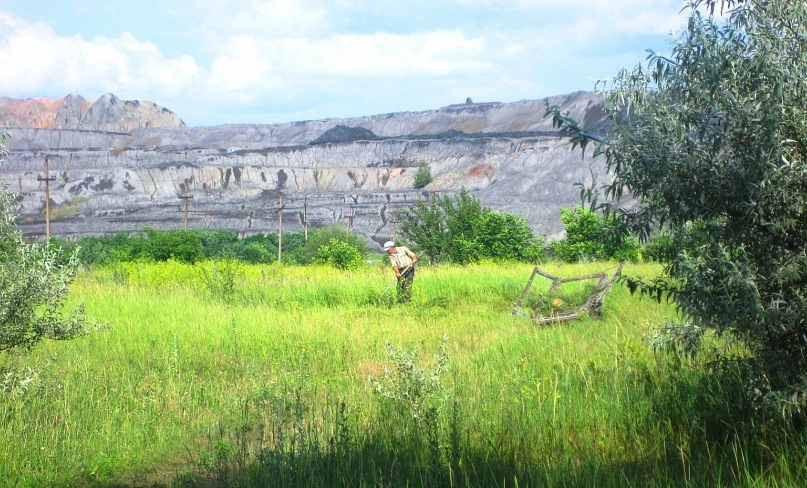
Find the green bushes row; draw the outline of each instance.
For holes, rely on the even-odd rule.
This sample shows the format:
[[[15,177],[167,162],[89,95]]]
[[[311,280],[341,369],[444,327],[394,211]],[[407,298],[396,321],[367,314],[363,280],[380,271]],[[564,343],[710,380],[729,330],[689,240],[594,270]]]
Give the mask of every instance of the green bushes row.
[[[606,218],[584,207],[579,206],[572,209],[561,209],[561,220],[566,231],[566,239],[554,241],[549,244],[549,249],[554,256],[565,262],[573,262],[603,260],[610,260],[636,262],[642,259],[642,247],[636,238],[632,237],[619,238],[609,231],[609,227],[613,225],[613,218]]]
[[[278,235],[257,233],[241,239],[235,231],[221,230],[206,231],[192,230],[176,230],[160,231],[148,229],[143,234],[130,235],[124,233],[108,236],[88,236],[73,242],[53,238],[50,243],[69,251],[78,250],[78,258],[82,264],[91,266],[141,260],[158,262],[171,260],[187,263],[193,263],[206,259],[233,259],[252,264],[275,262],[278,258]],[[325,263],[344,269],[353,267],[362,262],[369,251],[366,244],[360,236],[346,233],[341,227],[330,227],[310,231],[307,240],[303,233],[284,233],[282,244],[282,261],[300,264]]]
[[[666,258],[663,237],[654,240],[644,249],[635,238],[615,240],[608,231],[609,223],[605,218],[585,208],[563,209],[560,217],[566,231],[566,238],[546,244],[532,232],[525,220],[512,214],[495,212],[482,206],[478,200],[463,189],[456,199],[437,196],[428,205],[420,202],[404,213],[402,232],[405,241],[437,262],[469,263],[483,260],[541,262],[550,257],[567,262],[610,260],[637,262],[644,257],[662,261]],[[178,230],[160,231],[148,229],[143,234],[84,237],[74,242],[52,239],[51,243],[72,252],[77,250],[79,261],[85,265],[102,265],[139,260],[156,262],[172,260],[187,263],[208,259],[231,259],[253,264],[276,262],[278,258],[278,235],[258,233],[241,239],[235,231],[221,230]],[[340,269],[353,269],[363,265],[369,252],[366,242],[358,235],[348,234],[339,226],[311,230],[307,240],[303,233],[284,233],[282,245],[282,260],[288,263],[305,264],[328,264]]]
[[[402,213],[402,235],[417,248],[425,252],[433,261],[466,264],[487,259],[494,260],[511,260],[533,262],[544,261],[545,251],[542,240],[534,235],[526,220],[513,214],[494,212],[483,206],[480,201],[463,188],[455,198],[447,195],[433,197],[429,203],[419,202]]]
[[[635,262],[642,260],[643,248],[634,237],[623,238],[610,231],[612,220],[582,207],[571,209],[562,209],[560,218],[566,230],[566,238],[545,244],[542,239],[534,234],[525,219],[509,213],[491,211],[466,190],[462,189],[455,197],[446,195],[433,197],[429,203],[418,202],[412,207],[404,211],[402,217],[402,235],[435,261],[465,264],[488,259],[497,261],[510,260],[540,263],[550,257],[567,262],[610,260]],[[656,259],[662,257],[663,251],[654,247]]]

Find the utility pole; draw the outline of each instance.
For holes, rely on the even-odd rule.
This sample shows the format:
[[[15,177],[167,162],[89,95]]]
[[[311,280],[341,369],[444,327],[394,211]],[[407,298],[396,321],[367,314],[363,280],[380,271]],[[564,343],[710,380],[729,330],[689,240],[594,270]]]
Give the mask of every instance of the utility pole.
[[[193,195],[188,195],[188,181],[186,178],[184,185],[184,195],[179,197],[179,198],[184,200],[184,230],[188,230],[188,205],[189,199],[193,199]]]
[[[49,174],[49,160],[47,156],[46,156],[44,161],[45,165],[45,177],[37,176],[37,181],[45,181],[45,202],[46,236],[46,240],[49,240],[50,234],[50,213],[49,209],[50,193],[50,182],[55,180],[55,177],[51,177]]]
[[[399,222],[398,217],[398,209],[396,209],[393,215],[393,219],[391,220],[392,226],[392,241],[395,242],[396,240],[396,224]]]
[[[348,214],[346,217],[347,222],[346,227],[346,233],[349,235],[351,231],[352,224],[355,214],[352,204],[349,208]]]
[[[304,233],[304,237],[306,242],[307,242],[308,236],[308,230],[307,209],[307,195],[304,195],[304,213],[303,217]]]
[[[282,233],[283,211],[284,206],[283,203],[283,195],[281,191],[279,194],[279,207],[277,211],[278,213],[279,224],[278,231],[278,257],[277,259],[279,263],[281,262],[282,252]]]

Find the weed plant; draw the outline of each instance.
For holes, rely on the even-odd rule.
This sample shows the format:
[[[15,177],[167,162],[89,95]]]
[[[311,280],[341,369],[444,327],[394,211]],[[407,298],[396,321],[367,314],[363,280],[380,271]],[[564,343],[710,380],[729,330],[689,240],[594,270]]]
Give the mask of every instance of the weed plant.
[[[158,264],[124,263],[78,275],[69,300],[83,303],[88,315],[111,325],[107,330],[71,342],[45,343],[29,356],[0,357],[2,373],[31,371],[26,388],[18,386],[25,375],[7,376],[0,399],[0,477],[7,486],[180,486],[184,487],[321,486],[495,486],[804,486],[807,482],[807,439],[802,431],[752,411],[735,372],[714,369],[708,357],[655,353],[644,338],[675,311],[668,305],[638,298],[618,284],[607,297],[600,317],[543,327],[511,312],[533,268],[522,264],[491,264],[419,268],[410,305],[394,305],[394,279],[387,265],[342,272],[331,267],[262,266],[204,262],[193,265],[170,262]],[[553,276],[570,277],[601,271],[612,264],[543,265]],[[652,265],[629,265],[622,274],[649,276],[660,271]]]

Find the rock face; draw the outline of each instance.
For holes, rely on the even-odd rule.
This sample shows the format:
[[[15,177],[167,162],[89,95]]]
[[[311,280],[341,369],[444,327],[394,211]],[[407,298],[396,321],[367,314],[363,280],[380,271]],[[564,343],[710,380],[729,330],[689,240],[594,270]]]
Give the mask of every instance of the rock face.
[[[136,129],[149,128],[173,128],[186,126],[177,115],[169,110],[148,101],[123,101],[111,94],[106,94],[93,103],[78,95],[69,95],[58,100],[40,99],[17,100],[0,96],[0,123],[5,127],[88,130],[118,132],[129,132]]]
[[[264,125],[231,125],[214,127],[140,128],[127,131],[116,131],[25,128],[9,129],[8,155],[0,167],[0,181],[19,195],[22,230],[33,239],[45,233],[45,202],[44,161],[49,161],[51,235],[70,238],[93,234],[184,228],[185,201],[188,205],[188,229],[231,229],[243,233],[278,232],[281,211],[283,231],[301,231],[306,223],[312,228],[338,223],[380,244],[395,234],[395,213],[419,200],[428,201],[434,194],[453,193],[465,187],[493,210],[510,212],[526,218],[535,231],[550,237],[561,233],[560,209],[580,203],[578,181],[588,185],[604,176],[603,162],[571,151],[567,141],[557,136],[544,116],[545,101],[531,100],[518,102],[457,105],[430,111]],[[602,112],[594,94],[577,93],[549,100],[591,128],[602,122]],[[429,166],[434,181],[418,191],[413,186],[418,165],[425,162]],[[113,123],[114,108],[92,116],[102,124]],[[74,120],[76,111],[65,107],[60,120]]]

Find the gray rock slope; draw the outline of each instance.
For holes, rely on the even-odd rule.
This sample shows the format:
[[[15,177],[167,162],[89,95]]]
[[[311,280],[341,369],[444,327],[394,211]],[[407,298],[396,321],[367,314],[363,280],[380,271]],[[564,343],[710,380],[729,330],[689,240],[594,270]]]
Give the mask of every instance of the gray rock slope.
[[[123,132],[9,128],[8,155],[0,167],[0,182],[18,194],[21,229],[31,238],[40,238],[45,233],[45,201],[44,162],[47,157],[53,180],[50,184],[51,235],[72,239],[84,235],[184,228],[184,194],[188,193],[188,229],[232,229],[244,234],[278,231],[281,193],[283,231],[301,231],[306,221],[311,228],[339,224],[378,243],[391,238],[395,230],[395,213],[419,201],[466,188],[493,210],[510,212],[525,218],[536,232],[552,237],[561,234],[560,209],[580,203],[577,184],[605,178],[603,162],[571,151],[567,141],[553,133],[543,99],[516,102],[457,105],[431,111],[398,113],[346,119],[331,119],[268,125],[239,125],[142,129]],[[590,127],[602,122],[602,113],[593,93],[576,93],[549,99]],[[428,163],[434,181],[418,191],[413,184],[418,164]]]
[[[0,96],[0,123],[4,127],[26,127],[56,129],[97,130],[106,131],[129,131],[142,128],[170,128],[186,126],[173,112],[150,101],[122,100],[108,92],[97,100],[91,102],[78,95],[69,95],[60,99],[13,99]]]

